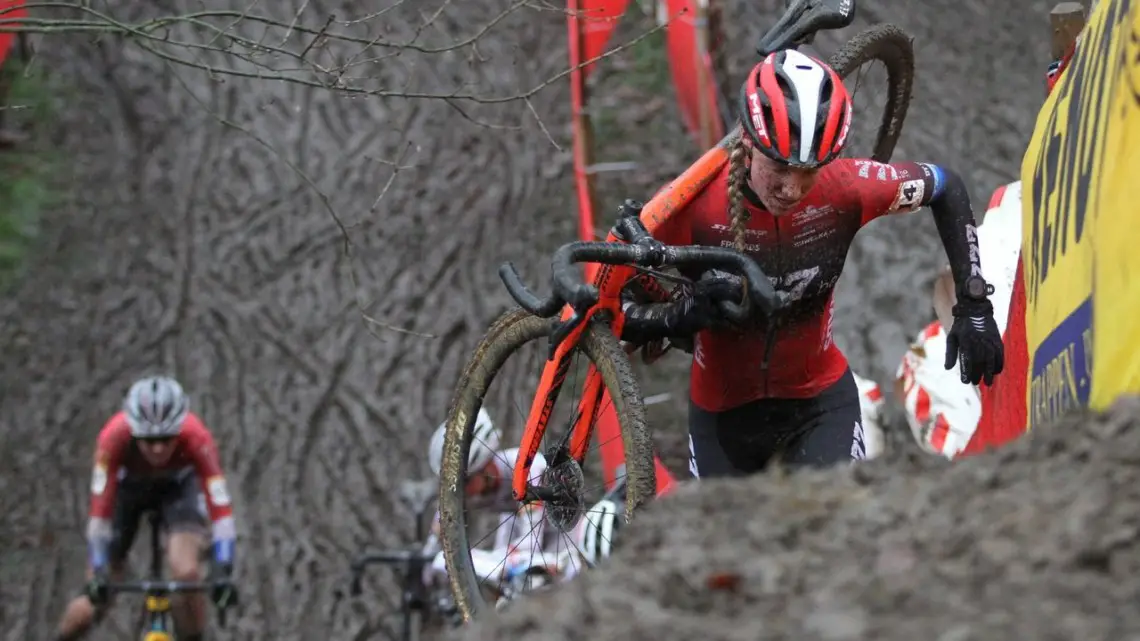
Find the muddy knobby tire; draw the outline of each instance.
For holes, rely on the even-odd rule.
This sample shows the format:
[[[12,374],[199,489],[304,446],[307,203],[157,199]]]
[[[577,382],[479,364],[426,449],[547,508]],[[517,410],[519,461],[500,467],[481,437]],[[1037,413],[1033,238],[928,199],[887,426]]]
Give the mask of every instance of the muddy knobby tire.
[[[466,622],[477,616],[490,605],[484,601],[471,559],[464,505],[464,491],[471,434],[477,413],[491,382],[508,357],[528,342],[547,339],[556,320],[539,318],[521,309],[513,309],[496,320],[478,345],[460,378],[448,413],[440,478],[440,535],[450,583],[456,605]],[[610,395],[619,421],[626,455],[627,492],[626,503],[627,518],[656,494],[654,453],[641,393],[628,359],[608,324],[592,319],[578,342],[578,347],[597,368]],[[559,397],[560,402],[577,399],[579,391],[564,386]]]
[[[831,57],[829,64],[844,79],[867,62],[880,61],[886,66],[888,73],[888,99],[878,131],[872,159],[879,162],[889,162],[902,131],[912,92],[915,69],[915,62],[912,38],[900,28],[891,24],[878,24],[856,35]]]

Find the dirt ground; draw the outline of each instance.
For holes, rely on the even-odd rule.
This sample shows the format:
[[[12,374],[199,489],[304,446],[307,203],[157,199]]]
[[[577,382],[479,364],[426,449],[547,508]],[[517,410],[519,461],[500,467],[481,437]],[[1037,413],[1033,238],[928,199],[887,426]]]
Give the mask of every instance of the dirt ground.
[[[28,276],[0,301],[0,640],[45,640],[82,580],[86,507],[94,437],[134,377],[157,370],[177,374],[218,439],[237,511],[238,569],[244,605],[214,639],[392,639],[397,591],[391,571],[370,573],[363,596],[334,608],[333,592],[360,550],[407,545],[413,532],[394,490],[400,480],[429,474],[423,454],[431,431],[442,419],[458,372],[488,323],[510,303],[495,268],[510,259],[537,284],[556,245],[575,238],[567,82],[552,78],[566,67],[565,16],[553,5],[532,2],[500,21],[501,2],[385,2],[383,16],[343,28],[368,42],[376,35],[442,49],[495,23],[474,45],[436,54],[412,51],[354,68],[371,83],[395,90],[509,96],[542,85],[529,101],[482,103],[340,95],[327,89],[254,77],[221,79],[198,68],[172,65],[114,36],[37,35],[35,62],[58,82],[58,122],[35,141],[67,155],[59,192],[67,197],[46,215],[40,249]],[[918,69],[914,98],[895,158],[942,162],[965,175],[976,203],[1016,174],[1041,98],[1047,53],[1047,0],[1008,0],[999,14],[984,2],[861,0],[857,25],[816,41],[824,54],[870,22],[893,21],[914,35]],[[770,584],[807,590],[816,558],[811,545],[761,564],[741,546],[709,547],[697,530],[654,527],[683,521],[791,547],[807,534],[785,520],[725,520],[703,515],[714,506],[801,503],[804,520],[834,505],[881,520],[837,520],[824,548],[865,552],[898,535],[889,526],[924,484],[886,464],[835,476],[684,492],[645,517],[632,547],[648,559],[676,537],[691,536],[677,562],[738,563],[750,573],[740,596],[714,595],[681,601],[698,609],[711,599],[743,604],[759,573],[785,572]],[[929,318],[926,284],[944,258],[929,213],[922,212],[879,222],[859,235],[837,295],[836,338],[858,371],[886,382],[912,334]],[[599,179],[601,227],[621,198],[649,195],[699,153],[681,128],[663,59],[638,48],[614,57],[597,77],[595,106],[601,161],[638,160],[639,169]],[[674,392],[672,401],[652,407],[651,420],[679,473],[687,363],[676,356],[645,374],[645,393]],[[729,68],[738,79],[755,59],[751,47],[784,0],[728,2]],[[280,23],[324,24],[331,13],[343,22],[377,13],[376,3],[345,0],[253,3]],[[1031,503],[1044,479],[1077,479],[1076,450],[1063,449],[1045,466],[1008,474],[1004,515]],[[118,20],[138,22],[202,7],[196,0],[109,0],[97,6]],[[920,475],[986,507],[996,490],[973,481],[983,461]],[[821,593],[782,607],[814,608],[823,630],[855,617],[854,595]],[[619,566],[570,589],[590,595],[604,576],[653,596],[661,589],[660,574],[622,572]],[[123,605],[89,639],[126,639],[135,610]],[[990,525],[995,519],[958,522],[935,510],[911,515],[932,538],[948,526]],[[909,606],[889,580],[861,625],[874,630],[874,612]],[[867,490],[850,475],[899,476],[859,503],[841,499]],[[653,25],[651,18],[631,10],[614,42],[624,42]],[[1011,546],[974,547],[961,529],[956,554],[1016,555]],[[325,66],[360,54],[323,41],[314,49]],[[914,607],[934,598],[939,582],[926,576]],[[197,65],[221,64],[226,54],[195,49]],[[665,622],[650,600],[640,626]],[[776,601],[750,600],[750,612],[776,611]],[[254,41],[264,36],[259,26],[238,25]],[[1089,493],[1100,486],[1089,479],[1069,489]],[[212,4],[245,11],[249,1]],[[1075,609],[1081,617],[1100,611],[1090,604]],[[1116,536],[1101,527],[1082,536]],[[1079,518],[1052,526],[1082,528]],[[694,629],[670,618],[670,630]],[[1074,587],[1074,600],[1094,593]],[[581,617],[566,609],[565,625]]]
[[[1135,639],[1140,635],[1140,620],[1135,607],[1140,589],[1140,398],[1131,396],[1103,415],[1076,415],[1040,430],[1006,449],[949,465],[928,457],[899,456],[844,469],[788,475],[773,473],[735,482],[689,484],[645,511],[622,535],[621,550],[610,563],[568,585],[511,605],[511,610],[475,623],[459,639],[654,641],[787,639],[848,640]]]

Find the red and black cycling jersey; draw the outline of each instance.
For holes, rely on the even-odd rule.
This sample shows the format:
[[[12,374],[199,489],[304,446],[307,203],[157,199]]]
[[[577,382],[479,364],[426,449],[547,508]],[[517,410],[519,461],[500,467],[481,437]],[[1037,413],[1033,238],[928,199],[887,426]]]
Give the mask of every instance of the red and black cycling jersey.
[[[197,475],[204,496],[206,509],[213,526],[214,540],[233,540],[234,534],[233,511],[230,494],[227,488],[214,438],[195,413],[188,413],[175,440],[175,449],[170,458],[164,465],[155,467],[146,461],[132,436],[124,412],[119,412],[109,419],[97,437],[90,497],[88,539],[109,539],[117,492],[123,482],[140,484],[169,482],[190,471]]]
[[[695,338],[690,394],[695,405],[708,411],[722,411],[762,398],[813,398],[836,382],[847,370],[847,360],[832,340],[833,294],[855,234],[864,226],[884,214],[911,212],[938,200],[953,200],[953,205],[935,209],[937,225],[958,283],[971,273],[980,273],[973,216],[960,178],[936,166],[911,162],[885,164],[863,159],[837,159],[821,169],[815,185],[794,210],[777,218],[765,209],[752,191],[745,189],[745,205],[751,215],[746,232],[746,253],[755,260],[788,300],[788,306],[770,324],[763,321],[745,330],[703,330]],[[726,165],[709,185],[654,235],[668,244],[692,244],[732,247],[735,239],[730,228]],[[771,328],[771,355],[765,350]],[[942,197],[949,190],[954,198]]]

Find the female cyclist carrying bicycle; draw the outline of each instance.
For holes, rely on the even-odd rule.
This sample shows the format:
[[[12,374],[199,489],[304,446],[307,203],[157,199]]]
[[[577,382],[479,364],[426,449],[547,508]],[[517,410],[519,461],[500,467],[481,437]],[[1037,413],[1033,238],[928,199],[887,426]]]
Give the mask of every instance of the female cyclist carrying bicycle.
[[[974,218],[964,181],[953,171],[928,163],[905,162],[885,164],[863,159],[840,159],[852,118],[852,103],[840,76],[826,64],[794,49],[770,54],[750,72],[740,94],[743,132],[720,173],[655,235],[666,244],[730,246],[748,254],[760,265],[786,301],[779,313],[748,327],[732,327],[716,312],[716,292],[743,291],[737,277],[719,272],[685,275],[697,280],[678,294],[682,303],[641,303],[626,299],[623,339],[639,343],[661,338],[663,326],[671,337],[694,334],[689,429],[693,474],[702,477],[748,474],[763,469],[778,452],[787,465],[824,465],[866,457],[858,391],[846,358],[832,340],[833,293],[857,230],[880,216],[930,207],[953,273],[958,298],[947,343],[946,369],[960,359],[963,382],[991,381],[1003,368],[1003,348],[981,271]]]

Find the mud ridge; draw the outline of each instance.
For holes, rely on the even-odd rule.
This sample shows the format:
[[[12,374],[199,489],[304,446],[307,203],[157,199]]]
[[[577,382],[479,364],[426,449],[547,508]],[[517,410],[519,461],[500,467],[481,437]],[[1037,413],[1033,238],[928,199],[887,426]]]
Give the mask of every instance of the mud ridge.
[[[929,458],[898,456],[843,469],[794,474],[772,473],[743,480],[691,483],[647,509],[625,532],[622,551],[610,564],[546,594],[513,604],[510,610],[476,623],[455,638],[473,639],[631,641],[797,639],[845,640],[1124,639],[1140,630],[1137,540],[1140,518],[1140,398],[1130,396],[1103,414],[1081,413],[1039,430],[1005,449],[952,464]]]

